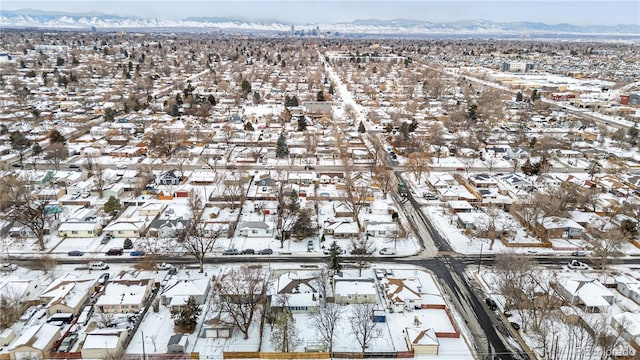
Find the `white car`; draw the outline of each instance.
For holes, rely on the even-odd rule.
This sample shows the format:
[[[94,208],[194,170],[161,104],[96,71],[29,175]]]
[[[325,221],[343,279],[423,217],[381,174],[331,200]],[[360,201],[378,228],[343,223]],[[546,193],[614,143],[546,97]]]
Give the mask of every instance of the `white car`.
[[[127,164],[123,163],[118,163],[117,165],[117,169],[125,169],[127,168]]]
[[[396,251],[394,249],[390,248],[383,248],[379,250],[379,254],[382,255],[396,255]]]
[[[572,260],[568,265],[568,266],[570,269],[581,270],[585,270],[589,269],[589,266],[586,264],[582,262],[576,260]]]
[[[168,270],[172,268],[173,266],[171,264],[167,263],[162,263],[157,266],[158,270]]]

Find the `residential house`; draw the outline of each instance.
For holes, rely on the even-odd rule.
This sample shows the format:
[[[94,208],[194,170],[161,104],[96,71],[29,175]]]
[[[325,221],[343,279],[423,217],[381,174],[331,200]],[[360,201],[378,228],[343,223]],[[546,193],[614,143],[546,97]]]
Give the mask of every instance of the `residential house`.
[[[335,302],[339,304],[355,304],[368,303],[375,304],[377,299],[377,291],[374,283],[374,279],[368,278],[352,278],[334,277],[334,290],[333,288]]]
[[[449,206],[455,214],[456,213],[469,213],[473,211],[474,209],[472,205],[469,202],[460,200],[452,200],[447,202]]]
[[[620,293],[626,297],[631,299],[640,305],[640,283],[637,279],[625,276],[623,276],[616,279],[616,288]]]
[[[418,328],[410,328],[408,327],[404,329],[405,339],[408,349],[416,354],[425,355],[438,355],[439,349],[439,341],[436,336],[435,331],[431,328],[426,329]]]
[[[136,238],[140,237],[142,233],[146,230],[144,221],[132,221],[130,222],[117,220],[117,221],[111,223],[104,228],[104,233],[109,234],[117,238]]]
[[[585,278],[581,273],[572,273],[572,274],[560,276],[557,280],[552,282],[553,286],[564,299],[571,304],[583,308],[585,312],[604,312],[613,302],[614,298],[614,294],[597,280]]]
[[[82,345],[81,353],[83,359],[106,359],[117,358],[123,349],[128,333],[127,329],[108,328],[103,329],[95,329],[87,334]]]
[[[58,236],[62,237],[71,238],[92,238],[100,235],[102,228],[101,223],[95,219],[84,221],[75,221],[71,220],[62,222],[58,228]]]
[[[350,221],[325,221],[323,229],[325,235],[331,235],[337,239],[348,239],[357,238],[360,232],[357,223]]]
[[[176,170],[169,170],[159,175],[157,179],[157,184],[162,185],[178,185],[182,182],[183,178],[183,177],[178,175]]]
[[[629,342],[634,349],[638,350],[640,347],[640,314],[631,312],[622,312],[611,317],[610,325],[620,334],[622,338]]]
[[[301,273],[287,272],[279,276],[277,280],[269,291],[270,308],[274,310],[280,310],[286,307],[293,313],[298,313],[309,312],[317,309],[320,303],[321,296],[318,291],[317,286],[314,282],[315,277],[303,272]]]
[[[0,332],[0,347],[5,347],[11,344],[12,341],[16,338],[16,334],[14,330],[11,328],[7,328]]]
[[[97,279],[78,279],[77,276],[67,273],[66,275],[53,281],[40,295],[40,301],[44,304],[47,315],[50,316],[56,313],[72,313],[77,316],[80,312],[87,299],[96,291]]]
[[[173,278],[167,282],[161,292],[160,298],[163,305],[168,306],[173,310],[181,307],[186,304],[189,297],[193,296],[198,305],[203,305],[210,290],[211,283],[208,278],[189,279],[179,278]]]
[[[60,337],[60,327],[46,323],[33,326],[25,329],[20,337],[14,341],[8,349],[9,351],[9,356],[11,360],[33,360],[44,359],[48,356],[46,354],[52,350],[55,343]]]
[[[380,286],[382,287],[384,296],[383,297],[386,303],[387,308],[394,312],[404,312],[405,309],[410,310],[421,307],[421,297],[420,293],[422,286],[418,279],[387,278],[383,278],[380,282]]]
[[[127,280],[114,279],[107,282],[103,290],[103,294],[98,298],[95,304],[95,308],[97,312],[106,313],[128,313],[135,312],[144,308],[145,301],[151,293],[154,283],[153,279]]]
[[[273,225],[265,222],[259,221],[246,221],[248,222],[241,223],[239,227],[239,232],[240,236],[255,238],[262,237],[273,237],[274,233]]]
[[[160,238],[164,239],[169,238],[174,238],[183,233],[184,233],[189,226],[190,222],[189,220],[177,219],[154,219],[149,225],[147,232],[147,236]]]
[[[397,222],[390,221],[388,222],[364,221],[365,234],[368,236],[388,238],[396,238],[400,236],[400,228]]]
[[[566,238],[576,239],[581,238],[585,229],[575,221],[566,218],[554,216],[550,216],[548,217],[544,217],[537,223],[537,227],[540,232],[540,237],[545,240],[553,239]]]

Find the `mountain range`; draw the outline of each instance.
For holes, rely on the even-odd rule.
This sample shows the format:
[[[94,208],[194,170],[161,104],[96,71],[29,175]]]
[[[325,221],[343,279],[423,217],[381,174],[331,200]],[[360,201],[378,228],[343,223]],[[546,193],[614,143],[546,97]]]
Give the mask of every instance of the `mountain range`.
[[[297,30],[313,30],[322,33],[361,34],[404,34],[408,35],[451,34],[518,35],[563,34],[580,35],[599,34],[640,36],[640,24],[601,25],[548,24],[537,22],[497,22],[486,20],[470,20],[451,22],[435,22],[401,19],[386,20],[370,19],[360,19],[349,22],[333,23],[298,24],[272,19],[250,19],[219,17],[190,17],[179,20],[112,15],[94,12],[88,13],[69,13],[42,11],[26,9],[24,10],[4,10],[0,12],[0,27],[15,28],[88,29],[92,28],[109,30],[120,29],[140,29],[164,31],[174,29],[201,31],[206,29],[219,30],[267,32],[286,32],[291,30],[292,26]]]

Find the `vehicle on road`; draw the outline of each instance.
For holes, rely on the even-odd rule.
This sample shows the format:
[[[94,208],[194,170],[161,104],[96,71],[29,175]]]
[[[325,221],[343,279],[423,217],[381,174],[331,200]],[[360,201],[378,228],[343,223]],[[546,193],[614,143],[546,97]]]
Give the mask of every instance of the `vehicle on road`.
[[[585,270],[589,269],[589,266],[586,264],[577,260],[571,260],[573,261],[569,262],[568,266],[570,269],[579,270]]]
[[[70,164],[69,167],[71,169],[79,169],[80,167],[79,165],[75,164]]]
[[[127,164],[123,163],[120,163],[116,165],[117,169],[125,169],[127,168]]]
[[[84,254],[84,252],[77,250],[73,250],[68,252],[68,256],[83,256]]]
[[[266,248],[259,251],[258,252],[259,255],[271,255],[273,254],[273,250],[270,248]]]
[[[315,170],[315,167],[310,165],[307,165],[303,168],[306,170]]]
[[[520,324],[516,322],[510,322],[510,326],[511,325],[513,329],[518,330],[522,329],[521,328]]]
[[[157,266],[158,270],[168,270],[172,268],[174,266],[168,263],[162,263],[158,265]]]
[[[382,255],[396,255],[396,251],[394,249],[390,248],[383,248],[379,250],[379,254]]]
[[[123,249],[121,248],[110,248],[105,254],[109,256],[119,255],[123,255]]]
[[[370,251],[364,248],[356,248],[352,250],[351,250],[350,254],[353,255],[370,255],[374,252],[372,251]]]
[[[578,257],[583,257],[588,255],[589,254],[585,251],[575,251],[570,255]]]
[[[145,251],[141,250],[135,250],[130,252],[130,256],[143,256],[145,255]]]
[[[89,269],[92,270],[104,270],[109,269],[109,265],[104,262],[100,261],[101,262],[93,262],[89,263]]]
[[[253,249],[246,249],[242,250],[241,254],[244,255],[253,255],[255,254],[255,250]]]
[[[239,253],[238,249],[234,248],[228,248],[230,249],[225,249],[222,253],[222,255],[238,255]]]

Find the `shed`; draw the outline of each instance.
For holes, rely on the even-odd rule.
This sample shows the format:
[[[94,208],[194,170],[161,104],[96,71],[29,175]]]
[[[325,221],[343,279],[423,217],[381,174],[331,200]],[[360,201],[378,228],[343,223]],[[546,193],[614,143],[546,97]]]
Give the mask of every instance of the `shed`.
[[[188,336],[185,334],[176,334],[171,336],[167,345],[167,353],[182,353],[186,352],[186,349],[188,345]]]
[[[372,311],[372,318],[374,322],[378,323],[382,323],[386,322],[386,314],[384,310],[382,309],[377,309]]]
[[[15,339],[16,335],[13,329],[9,328],[3,330],[0,334],[0,347],[8,346],[11,342]]]

